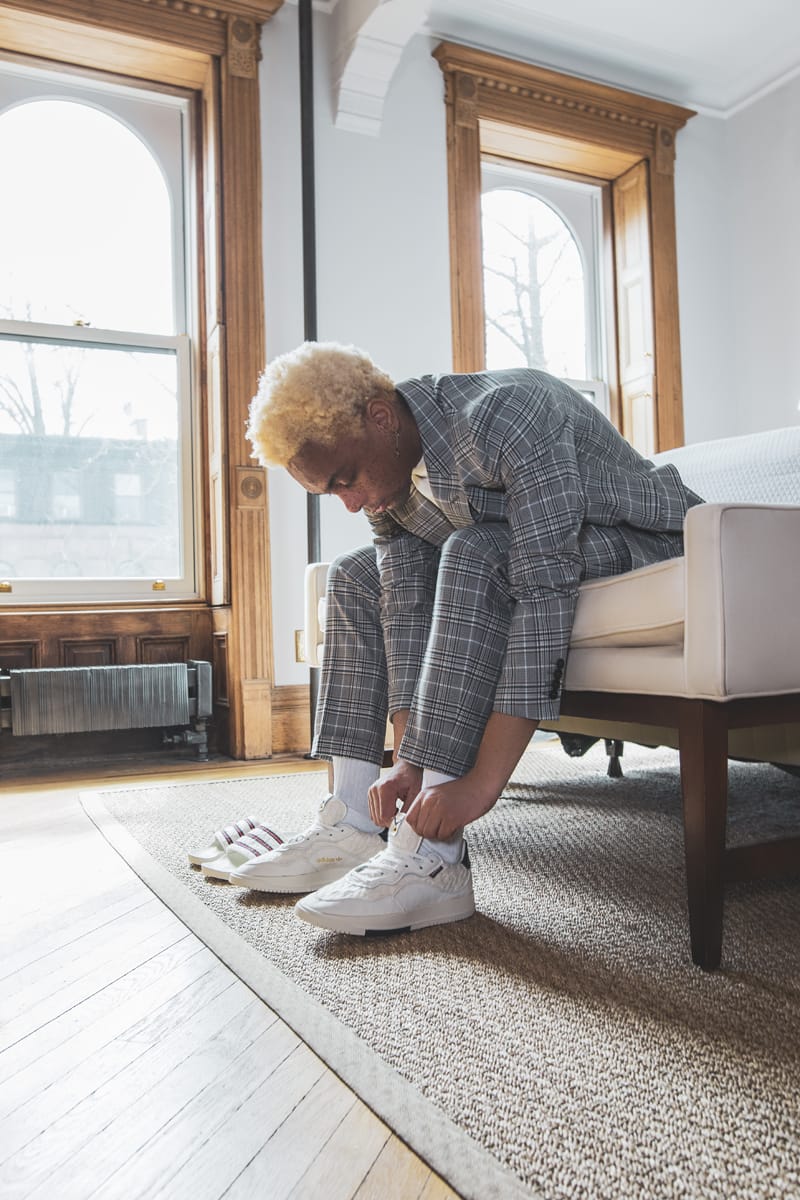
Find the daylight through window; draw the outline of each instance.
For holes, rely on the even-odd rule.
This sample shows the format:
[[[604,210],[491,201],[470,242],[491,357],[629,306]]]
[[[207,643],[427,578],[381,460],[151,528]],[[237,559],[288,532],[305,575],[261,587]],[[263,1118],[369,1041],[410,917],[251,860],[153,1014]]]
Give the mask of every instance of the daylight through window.
[[[527,365],[568,381],[608,412],[600,279],[601,273],[600,188],[487,161],[483,166],[482,229],[486,367],[492,370]]]
[[[181,98],[0,62],[0,161],[15,186],[0,190],[0,527],[6,571],[17,600],[115,599],[151,596],[154,578],[169,581],[155,599],[196,596],[193,482],[194,448],[186,269],[184,147],[189,108]]]

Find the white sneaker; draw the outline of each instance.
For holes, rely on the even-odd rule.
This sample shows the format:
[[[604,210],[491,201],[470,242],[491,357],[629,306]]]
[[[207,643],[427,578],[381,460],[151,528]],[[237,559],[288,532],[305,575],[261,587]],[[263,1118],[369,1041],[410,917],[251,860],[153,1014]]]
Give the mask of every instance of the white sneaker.
[[[433,851],[419,852],[422,840],[400,816],[392,827],[386,848],[368,862],[355,868],[342,878],[297,902],[294,909],[298,917],[322,928],[362,936],[371,932],[415,930],[430,925],[457,921],[471,916],[475,910],[471,870],[465,842],[460,863],[449,864]]]
[[[199,869],[205,877],[229,882],[230,874],[244,864],[273,851],[285,841],[283,837],[262,823],[258,823],[250,833],[240,838],[215,858],[204,862]]]
[[[309,829],[288,839],[269,854],[236,868],[229,876],[230,883],[261,891],[283,893],[308,892],[339,879],[351,869],[373,857],[385,844],[380,834],[364,832],[343,823],[347,813],[346,803],[334,796],[329,796],[323,801],[317,818]]]
[[[188,851],[187,856],[190,864],[199,866],[216,858],[222,853],[226,852],[233,843],[256,828],[259,822],[251,817],[245,817],[237,820],[230,825],[209,835],[202,845],[192,850]]]

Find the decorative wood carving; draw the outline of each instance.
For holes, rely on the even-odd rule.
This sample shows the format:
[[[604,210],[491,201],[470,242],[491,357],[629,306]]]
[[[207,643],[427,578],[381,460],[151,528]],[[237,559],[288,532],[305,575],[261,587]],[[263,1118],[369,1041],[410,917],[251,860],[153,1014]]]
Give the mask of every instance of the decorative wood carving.
[[[656,171],[661,174],[672,176],[674,172],[675,150],[675,137],[672,130],[664,126],[658,126],[654,142],[654,151],[653,159]]]
[[[223,56],[227,50],[229,19],[242,19],[256,30],[280,9],[284,0],[222,0],[218,5],[203,4],[187,0],[67,0],[4,0],[3,7],[62,22],[76,22],[95,29],[107,30],[112,35],[134,36],[150,44],[156,40],[216,56]],[[61,57],[63,46],[55,46],[53,58]]]
[[[260,56],[259,37],[261,28],[255,22],[240,16],[230,15],[228,19],[227,56],[228,68],[232,76],[253,79],[257,77],[257,66]]]
[[[266,473],[263,468],[251,467],[241,467],[237,469],[238,483],[238,507],[243,508],[254,508],[263,509],[266,501]]]
[[[224,239],[223,280],[225,299],[225,364],[227,403],[225,427],[229,467],[229,615],[227,619],[230,717],[229,744],[234,757],[266,757],[272,753],[271,700],[273,673],[268,501],[265,472],[253,462],[245,431],[248,409],[265,362],[265,346],[261,236],[261,188],[258,80],[231,75],[228,63],[222,62],[220,95],[224,136],[221,140],[221,177],[226,226],[231,234]]]

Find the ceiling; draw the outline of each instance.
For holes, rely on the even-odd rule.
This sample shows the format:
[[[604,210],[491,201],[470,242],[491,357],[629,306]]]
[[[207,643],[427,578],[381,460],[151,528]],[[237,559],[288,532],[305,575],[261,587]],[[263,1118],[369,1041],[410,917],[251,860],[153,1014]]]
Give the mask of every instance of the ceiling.
[[[430,0],[426,29],[436,35],[656,96],[715,115],[727,116],[800,71],[800,1],[792,0],[632,0],[524,0]]]

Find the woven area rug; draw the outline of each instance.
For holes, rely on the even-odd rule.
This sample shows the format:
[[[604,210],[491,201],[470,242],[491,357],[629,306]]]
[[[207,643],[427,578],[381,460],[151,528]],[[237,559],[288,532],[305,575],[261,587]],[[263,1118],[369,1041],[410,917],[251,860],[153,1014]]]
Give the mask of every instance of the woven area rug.
[[[656,1200],[745,1197],[749,1200],[797,1200],[800,1192],[800,879],[728,887],[722,971],[706,975],[689,958],[677,753],[626,748],[623,779],[608,779],[601,747],[574,761],[550,742],[528,751],[501,801],[469,833],[478,914],[466,922],[385,938],[356,939],[317,930],[294,918],[291,898],[262,895],[208,881],[186,863],[185,850],[215,828],[248,812],[289,833],[308,824],[326,787],[323,773],[112,789],[84,794],[83,805],[107,837],[158,895],[331,1065],[377,1113],[467,1200],[506,1200],[535,1196],[556,1200]],[[731,842],[800,828],[800,780],[770,766],[731,765]]]

